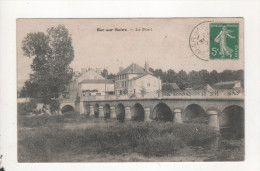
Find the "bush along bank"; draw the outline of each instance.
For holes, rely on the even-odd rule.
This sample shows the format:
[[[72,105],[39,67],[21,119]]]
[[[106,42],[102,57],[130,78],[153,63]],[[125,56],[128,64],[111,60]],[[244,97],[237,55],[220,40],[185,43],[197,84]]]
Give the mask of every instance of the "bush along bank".
[[[158,122],[142,123],[128,122],[130,123],[118,123],[113,125],[103,126],[101,127],[97,126],[84,129],[68,130],[64,130],[57,128],[39,128],[29,131],[20,130],[19,132],[18,153],[20,162],[32,161],[39,162],[46,162],[56,155],[66,152],[94,154],[99,154],[120,155],[128,153],[138,153],[145,156],[159,156],[174,155],[178,150],[186,145],[193,146],[207,145],[213,139],[217,136],[217,132],[206,125],[192,124],[184,124],[162,123]]]

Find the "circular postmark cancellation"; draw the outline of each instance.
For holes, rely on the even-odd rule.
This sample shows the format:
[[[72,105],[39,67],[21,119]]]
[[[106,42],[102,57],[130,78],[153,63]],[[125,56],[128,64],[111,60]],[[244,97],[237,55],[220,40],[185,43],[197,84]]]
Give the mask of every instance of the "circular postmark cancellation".
[[[206,21],[201,23],[200,23],[194,27],[190,35],[189,40],[189,45],[191,50],[196,57],[202,60],[207,61],[208,61],[209,57],[209,22],[212,22],[210,21]]]

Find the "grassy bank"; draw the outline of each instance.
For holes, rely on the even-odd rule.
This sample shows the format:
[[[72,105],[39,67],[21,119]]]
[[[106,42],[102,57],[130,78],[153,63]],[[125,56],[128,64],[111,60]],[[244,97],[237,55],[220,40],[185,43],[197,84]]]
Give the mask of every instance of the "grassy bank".
[[[63,153],[86,154],[96,154],[119,155],[134,153],[149,157],[150,156],[155,156],[159,157],[162,156],[175,155],[178,150],[186,146],[207,146],[216,136],[216,132],[206,125],[190,124],[179,124],[155,122],[147,123],[128,122],[124,123],[119,123],[109,124],[100,127],[98,123],[96,126],[83,129],[68,129],[41,127],[37,127],[33,129],[25,130],[21,129],[18,133],[19,135],[18,150],[19,162],[45,162],[52,161],[58,155]]]

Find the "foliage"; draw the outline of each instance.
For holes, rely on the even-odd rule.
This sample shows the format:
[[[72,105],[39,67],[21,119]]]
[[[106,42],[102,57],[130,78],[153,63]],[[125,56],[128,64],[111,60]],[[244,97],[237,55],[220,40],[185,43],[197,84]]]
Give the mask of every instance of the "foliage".
[[[31,102],[18,104],[18,109],[17,109],[18,111],[18,115],[27,115],[35,110],[37,106],[37,102],[34,100],[29,101]]]
[[[64,117],[61,115],[52,115],[50,116],[46,114],[43,114],[45,115],[27,117],[23,116],[18,116],[18,123],[19,127],[28,127],[32,128],[39,127],[49,124],[54,123],[60,123],[64,121]]]
[[[245,151],[244,144],[244,139],[239,139],[241,140],[222,140],[217,151],[211,155],[207,161],[243,161],[245,160],[244,155]]]
[[[107,79],[114,79],[116,75],[116,74],[111,73],[109,74],[108,75],[108,70],[107,69],[103,69],[103,72],[102,70],[101,74],[103,77],[107,77]]]
[[[244,70],[239,70],[235,71],[229,70],[225,70],[219,73],[215,70],[214,70],[210,72],[206,70],[195,71],[193,70],[188,73],[182,70],[178,72],[178,73],[171,69],[167,71],[163,71],[160,69],[155,69],[150,68],[150,71],[153,72],[156,77],[160,77],[163,83],[176,83],[180,88],[181,89],[197,87],[202,85],[204,86],[208,84],[213,85],[218,82],[223,81],[229,81],[240,80],[242,84],[242,88],[243,87],[244,77]]]
[[[120,155],[135,152],[145,156],[162,156],[173,155],[181,148],[187,144],[193,146],[204,145],[208,145],[211,139],[216,138],[216,132],[206,125],[192,124],[178,124],[159,122],[143,123],[131,122],[125,122],[124,124],[120,123],[108,124],[101,126],[88,127],[84,129],[65,129],[42,127],[30,132],[22,131],[19,132],[19,147],[18,149],[19,161],[35,161],[40,162],[51,160],[52,154],[57,154],[59,153],[80,151],[83,154],[87,154],[91,153],[98,154]],[[42,150],[38,150],[39,146]]]
[[[29,80],[27,80],[24,84],[24,85],[21,90],[19,96],[20,97],[24,97],[37,98],[39,95],[39,85],[37,83],[33,82],[32,82]]]
[[[29,84],[25,84],[25,90],[27,91],[28,95],[32,95],[28,93],[29,92],[35,92],[36,87],[42,98],[44,103],[49,103],[51,98],[57,98],[61,92],[65,89],[65,85],[68,84],[72,77],[72,69],[68,66],[74,58],[74,53],[71,36],[69,34],[67,29],[63,25],[59,25],[56,27],[52,27],[47,29],[47,33],[40,32],[27,34],[27,35],[22,42],[22,47],[25,56],[33,59],[31,66],[33,72],[30,76]]]
[[[50,109],[52,112],[57,111],[60,109],[60,102],[56,100],[51,100],[49,104],[50,104]]]

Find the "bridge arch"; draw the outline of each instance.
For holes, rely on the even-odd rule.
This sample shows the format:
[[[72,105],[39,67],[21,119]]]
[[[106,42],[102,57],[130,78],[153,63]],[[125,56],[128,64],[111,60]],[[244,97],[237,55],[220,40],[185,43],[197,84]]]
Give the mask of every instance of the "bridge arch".
[[[160,104],[157,104],[154,108],[152,112],[152,117],[154,120],[167,121],[172,121],[173,119],[173,114],[170,108],[167,104],[163,103],[158,103]]]
[[[144,121],[144,117],[145,113],[143,106],[139,103],[136,103],[133,107],[133,120],[136,121]]]
[[[64,105],[61,110],[62,114],[65,114],[63,113],[74,111],[74,107],[71,105]]]
[[[95,117],[98,117],[99,115],[99,105],[97,104],[95,104],[94,109],[94,113]]]
[[[117,119],[121,122],[123,122],[125,118],[125,108],[123,104],[121,103],[119,103],[116,107],[116,115]]]
[[[190,123],[188,122],[199,123],[203,123],[207,124],[208,123],[208,119],[207,115],[205,111],[200,105],[196,104],[191,104],[187,106],[183,112],[183,122],[187,122]]]
[[[237,138],[243,138],[244,136],[244,108],[238,105],[230,105],[223,110],[220,115],[219,120],[220,129],[223,135],[225,136]]]
[[[104,115],[106,119],[110,118],[111,111],[109,103],[108,105],[107,103],[104,107]]]

